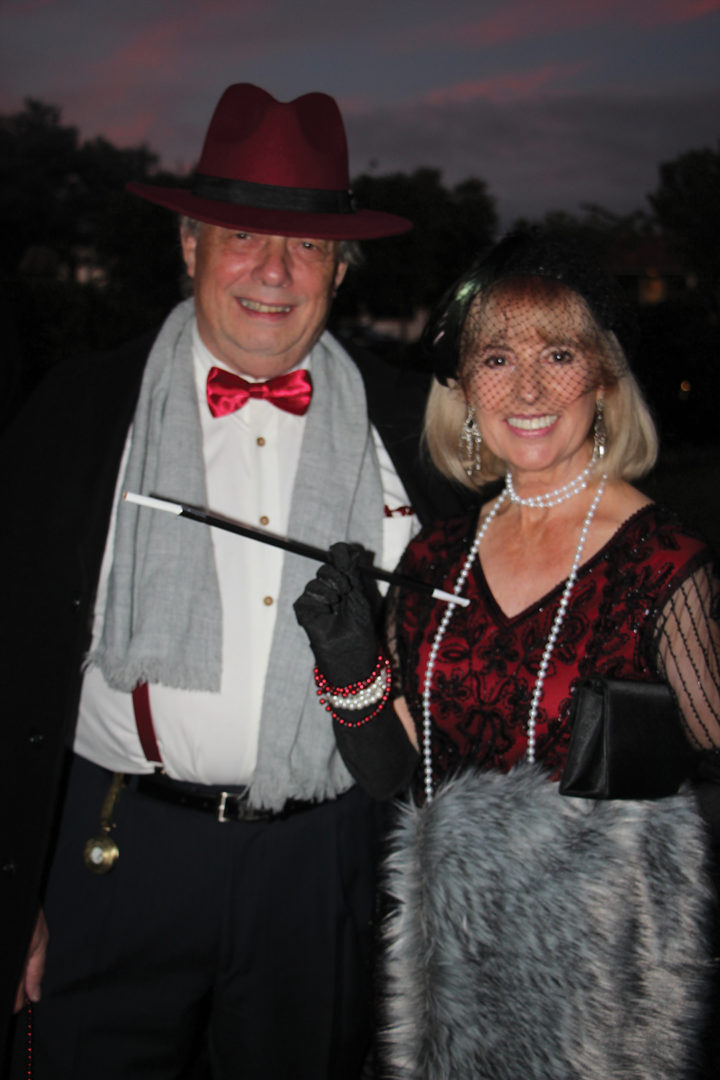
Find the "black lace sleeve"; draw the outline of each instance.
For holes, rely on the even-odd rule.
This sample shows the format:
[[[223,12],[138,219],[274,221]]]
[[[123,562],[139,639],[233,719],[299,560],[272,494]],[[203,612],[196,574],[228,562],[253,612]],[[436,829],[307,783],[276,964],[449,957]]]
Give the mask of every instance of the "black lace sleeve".
[[[677,699],[688,735],[693,745],[701,750],[720,749],[720,581],[712,564],[699,568],[681,583],[665,604],[656,627],[655,641],[658,675],[669,683]]]
[[[402,696],[405,692],[404,682],[399,653],[398,632],[398,612],[399,590],[395,587],[389,591],[386,603],[385,641],[387,653],[391,661],[392,673],[391,698]]]

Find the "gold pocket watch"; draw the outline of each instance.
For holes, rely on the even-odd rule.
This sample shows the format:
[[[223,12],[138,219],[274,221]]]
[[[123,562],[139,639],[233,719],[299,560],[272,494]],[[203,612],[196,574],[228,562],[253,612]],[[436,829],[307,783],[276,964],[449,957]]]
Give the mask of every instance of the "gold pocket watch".
[[[115,825],[111,820],[117,799],[124,785],[124,773],[114,773],[111,783],[102,805],[100,820],[100,832],[86,841],[84,849],[84,862],[89,871],[99,876],[108,872],[117,864],[119,856],[119,849],[117,844],[110,834]]]

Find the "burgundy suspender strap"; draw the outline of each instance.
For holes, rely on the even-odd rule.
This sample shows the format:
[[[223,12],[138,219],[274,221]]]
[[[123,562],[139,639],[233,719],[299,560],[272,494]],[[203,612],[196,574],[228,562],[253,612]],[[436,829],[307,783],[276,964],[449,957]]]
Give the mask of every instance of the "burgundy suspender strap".
[[[144,682],[137,685],[132,692],[133,707],[138,734],[143,751],[148,761],[155,763],[162,763],[162,757],[158,746],[150,707],[149,694],[149,685]]]

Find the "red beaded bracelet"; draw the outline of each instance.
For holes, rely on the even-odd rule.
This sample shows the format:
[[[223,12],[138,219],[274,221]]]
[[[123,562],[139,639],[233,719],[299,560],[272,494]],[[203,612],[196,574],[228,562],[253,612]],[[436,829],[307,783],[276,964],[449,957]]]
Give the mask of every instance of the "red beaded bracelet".
[[[347,697],[356,695],[376,681],[383,668],[389,663],[382,653],[379,653],[375,666],[369,676],[363,679],[345,686],[338,686],[332,685],[316,666],[314,670],[315,681],[320,691],[337,696]]]

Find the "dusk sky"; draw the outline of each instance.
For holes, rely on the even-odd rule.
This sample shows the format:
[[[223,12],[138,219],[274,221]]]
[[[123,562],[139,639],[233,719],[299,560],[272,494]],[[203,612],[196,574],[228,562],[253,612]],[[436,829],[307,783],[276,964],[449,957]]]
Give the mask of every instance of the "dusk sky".
[[[409,171],[422,165],[440,168],[448,184],[476,175],[486,180],[505,225],[519,215],[536,216],[551,208],[578,211],[582,203],[598,203],[619,213],[647,207],[645,196],[657,186],[657,165],[691,148],[717,147],[720,134],[720,0],[389,0],[53,0],[0,0],[0,113],[14,112],[28,96],[61,106],[64,122],[76,125],[84,138],[102,135],[121,147],[144,143],[160,154],[164,167],[188,169],[195,163],[211,112],[224,87],[233,82],[256,82],[284,101],[311,90],[323,90],[337,97],[346,120],[351,152],[351,173]]]

